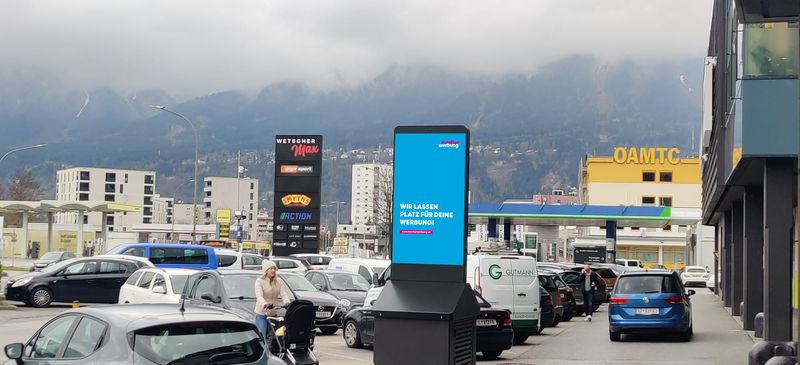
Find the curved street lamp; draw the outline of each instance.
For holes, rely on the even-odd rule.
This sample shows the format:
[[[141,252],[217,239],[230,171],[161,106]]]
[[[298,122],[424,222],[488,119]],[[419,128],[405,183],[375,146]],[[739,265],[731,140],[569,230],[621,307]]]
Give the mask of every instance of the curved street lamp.
[[[0,157],[0,162],[1,162],[8,156],[16,152],[32,149],[44,147],[48,145],[49,144],[36,144],[38,145],[34,145],[23,147],[17,148],[10,150]]]
[[[177,116],[181,118],[189,124],[193,130],[195,146],[194,167],[194,173],[193,212],[192,244],[196,244],[196,239],[197,211],[197,204],[196,200],[197,196],[198,168],[198,153],[199,147],[197,129],[192,121],[183,115],[174,111],[168,109],[164,106],[156,105],[151,105],[152,108],[160,110]]]

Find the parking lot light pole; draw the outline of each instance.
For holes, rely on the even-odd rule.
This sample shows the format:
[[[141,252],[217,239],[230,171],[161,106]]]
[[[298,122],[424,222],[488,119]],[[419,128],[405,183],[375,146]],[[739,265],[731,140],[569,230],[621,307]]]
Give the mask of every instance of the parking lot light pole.
[[[339,205],[342,204],[346,204],[346,202],[335,201],[330,203],[331,204],[336,204],[336,221],[337,229],[336,231],[338,235],[339,214]]]
[[[195,147],[194,164],[194,172],[193,211],[192,243],[196,245],[196,239],[197,211],[197,202],[196,200],[197,196],[198,168],[199,146],[197,129],[192,121],[183,115],[174,111],[168,109],[164,106],[155,105],[151,105],[152,108],[160,110],[177,116],[181,118],[189,124],[193,130]]]
[[[34,145],[17,148],[10,150],[0,157],[0,162],[1,162],[8,156],[16,152],[32,149],[44,147],[48,145],[49,144],[36,144],[38,145]]]

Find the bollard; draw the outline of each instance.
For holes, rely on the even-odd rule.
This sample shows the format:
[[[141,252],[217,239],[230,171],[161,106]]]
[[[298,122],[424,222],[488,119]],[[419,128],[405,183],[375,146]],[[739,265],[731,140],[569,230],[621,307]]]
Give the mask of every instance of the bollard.
[[[79,308],[80,306],[80,304],[78,300],[74,300],[72,304],[72,308]]]
[[[794,342],[762,341],[755,344],[751,349],[748,355],[748,365],[765,365],[771,359],[775,357],[790,356],[794,356],[795,354]],[[771,364],[784,364],[781,362],[775,362]]]
[[[777,356],[769,359],[765,364],[766,365],[796,365],[797,363],[796,358],[791,356]]]
[[[755,333],[755,337],[763,338],[764,325],[765,321],[765,316],[763,312],[760,312],[756,314],[754,322]]]

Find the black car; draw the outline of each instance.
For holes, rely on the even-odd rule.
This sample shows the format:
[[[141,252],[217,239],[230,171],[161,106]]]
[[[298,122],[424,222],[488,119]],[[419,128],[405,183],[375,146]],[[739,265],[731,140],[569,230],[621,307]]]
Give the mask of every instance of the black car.
[[[565,309],[564,305],[562,303],[562,297],[555,279],[557,276],[554,274],[549,274],[541,270],[538,272],[538,276],[540,283],[540,288],[544,288],[549,293],[554,309],[555,317],[550,326],[557,326],[564,317]]]
[[[204,270],[190,276],[184,289],[183,296],[192,304],[217,306],[228,310],[247,320],[255,321],[255,314],[254,310],[256,301],[254,289],[256,280],[262,273],[250,270]],[[296,298],[312,301],[317,308],[317,327],[325,334],[332,334],[340,328],[344,310],[339,304],[338,300],[326,293],[316,290],[303,276],[289,273],[280,273],[279,277],[287,289],[291,301]]]
[[[254,323],[242,319],[226,311],[186,305],[183,312],[177,304],[140,304],[88,307],[65,311],[46,323],[25,343],[10,344],[4,348],[10,364],[60,364],[64,365],[95,364],[120,365],[127,364],[209,364],[213,363],[236,364],[265,364],[284,363],[264,350],[264,343]]]
[[[29,268],[29,271],[38,271],[52,264],[76,257],[74,253],[70,252],[60,251],[52,251],[46,253],[41,257],[33,262]]]
[[[484,358],[491,359],[499,357],[503,351],[511,348],[513,344],[514,333],[511,324],[511,314],[509,310],[492,308],[490,304],[477,293],[475,293],[481,311],[476,320],[477,343],[476,351],[481,352]],[[374,317],[371,306],[352,309],[344,319],[343,336],[347,347],[358,348],[365,346],[372,346],[374,342]]]
[[[337,298],[348,311],[353,308],[363,306],[366,294],[371,285],[364,277],[358,274],[343,271],[331,270],[316,270],[306,273],[305,277],[319,290],[326,292]]]
[[[541,333],[544,328],[553,326],[553,324],[556,318],[555,308],[553,302],[549,293],[545,288],[540,287],[540,325],[537,333]]]
[[[570,321],[575,315],[577,311],[577,307],[573,289],[568,286],[566,282],[559,276],[555,273],[553,277],[559,290],[560,295],[562,304],[564,308],[564,315],[562,319],[564,321]]]
[[[53,302],[71,302],[76,301],[94,303],[117,303],[119,295],[120,288],[131,275],[138,269],[147,265],[145,261],[120,258],[108,258],[89,257],[70,259],[48,266],[38,272],[31,272],[10,278],[6,287],[6,296],[7,300],[20,301],[35,307],[47,307]]]

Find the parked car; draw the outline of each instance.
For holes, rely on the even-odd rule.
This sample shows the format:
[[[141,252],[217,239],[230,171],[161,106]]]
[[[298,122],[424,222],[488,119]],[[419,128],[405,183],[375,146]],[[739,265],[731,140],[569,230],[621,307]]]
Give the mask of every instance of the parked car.
[[[215,252],[217,258],[218,268],[221,270],[239,270],[243,269],[260,271],[262,268],[263,257],[259,255],[250,253],[240,252],[228,249],[221,249],[217,248]]]
[[[374,285],[377,278],[390,264],[390,260],[365,259],[351,258],[334,258],[328,265],[328,270],[336,270],[345,271],[358,274],[365,278],[371,285]]]
[[[580,279],[580,272],[569,270],[556,273],[561,277],[561,278],[573,291],[576,306],[575,315],[578,316],[582,315],[584,311],[584,302]],[[601,279],[598,281],[603,283],[600,288],[594,292],[593,303],[593,310],[597,310],[601,304],[608,300],[607,289],[606,291],[605,283],[596,271],[592,274],[597,276],[596,279]]]
[[[677,274],[665,272],[636,272],[623,274],[620,278],[617,285],[612,293],[608,312],[609,320],[609,336],[611,341],[620,341],[622,333],[631,333],[639,331],[656,331],[678,333],[683,341],[689,341],[693,333],[691,306],[690,296],[695,294],[694,290],[686,291]]]
[[[706,282],[706,286],[709,290],[713,292],[715,288],[715,283],[717,276],[719,279],[719,285],[722,285],[721,281],[722,279],[721,275],[717,274],[715,275],[710,275]]]
[[[562,303],[562,297],[557,284],[554,279],[555,274],[550,274],[539,270],[539,275],[538,275],[540,287],[545,289],[550,296],[554,310],[555,317],[552,322],[551,326],[557,326],[562,320],[564,316],[564,307]]]
[[[52,264],[76,257],[74,253],[70,252],[62,251],[52,251],[46,253],[41,257],[33,262],[29,268],[29,271],[38,271]]]
[[[548,270],[541,270],[540,272],[549,274],[553,279],[558,287],[558,291],[561,302],[564,309],[561,320],[566,321],[570,321],[575,316],[576,310],[576,302],[573,290],[560,277],[557,272]]]
[[[107,258],[87,257],[66,260],[46,267],[38,272],[30,272],[10,278],[6,287],[6,298],[10,300],[19,301],[34,307],[47,307],[53,302],[71,302],[76,301],[94,303],[117,303],[119,295],[120,288],[133,273],[146,265],[143,261],[114,258]]]
[[[302,259],[290,257],[282,257],[272,256],[267,259],[275,263],[278,269],[282,272],[292,272],[300,274],[304,274],[311,269],[313,269],[309,263]]]
[[[556,317],[555,309],[553,304],[552,297],[546,289],[540,287],[540,307],[541,319],[537,334],[538,333],[541,333],[545,327],[552,327]]]
[[[197,272],[196,270],[184,269],[142,268],[132,274],[120,289],[118,303],[123,304],[160,303],[179,303],[183,289],[189,276]]]
[[[618,259],[614,261],[616,262],[614,263],[627,267],[634,267],[643,268],[643,266],[640,260],[632,259]]]
[[[485,359],[494,359],[500,356],[503,351],[512,348],[514,333],[511,322],[511,314],[510,310],[493,308],[490,303],[483,298],[476,291],[475,295],[480,307],[480,313],[476,319],[476,331],[477,335],[476,352],[480,352]],[[372,346],[374,342],[374,315],[372,311],[372,307],[369,303],[365,306],[353,309],[347,315],[344,320],[343,336],[346,346],[353,348],[360,348],[366,346]]]
[[[646,270],[648,271],[657,272],[669,272],[669,271],[664,265],[658,264],[650,264],[647,268]]]
[[[175,244],[151,243],[137,243],[135,244],[126,244],[115,247],[108,253],[136,256],[145,258],[152,262],[156,267],[171,268],[186,268],[206,270],[216,269],[218,264],[214,247],[199,245]]]
[[[605,267],[599,266],[595,264],[590,265],[593,272],[600,276],[605,285],[603,289],[605,290],[605,294],[599,302],[597,300],[601,298],[595,297],[593,303],[599,306],[599,304],[604,303],[608,301],[608,297],[613,289],[616,282],[618,276],[612,269]],[[581,270],[583,270],[583,266],[577,266],[570,269],[580,273]]]
[[[207,305],[219,307],[229,310],[245,319],[255,321],[254,309],[256,300],[254,291],[255,281],[261,273],[250,270],[207,270],[198,272],[189,277],[183,293],[189,303],[197,305]],[[311,301],[318,308],[316,321],[317,327],[325,334],[331,334],[337,331],[341,326],[344,309],[339,300],[329,294],[317,290],[303,276],[293,273],[279,272],[278,277],[286,287],[290,302],[297,298]],[[280,308],[279,315],[283,315],[286,311]]]
[[[316,270],[323,270],[327,269],[330,262],[334,257],[330,255],[324,254],[292,254],[288,256],[290,257],[303,259],[307,262]]]
[[[305,276],[314,287],[321,291],[326,292],[337,298],[348,311],[355,307],[363,306],[366,295],[370,285],[363,277],[357,274],[347,272],[330,270],[315,270],[307,273]]]
[[[51,364],[70,365],[95,364],[113,365],[142,364],[209,364],[214,363],[237,364],[279,364],[283,362],[265,351],[264,343],[254,323],[242,319],[228,312],[210,308],[186,306],[182,312],[177,305],[136,305],[83,307],[63,312],[46,323],[25,343],[16,343],[5,346],[5,355],[16,364],[29,365]]]
[[[686,266],[680,275],[680,277],[684,286],[690,286],[694,285],[701,286],[705,286],[710,276],[710,274],[706,268],[699,266]]]

